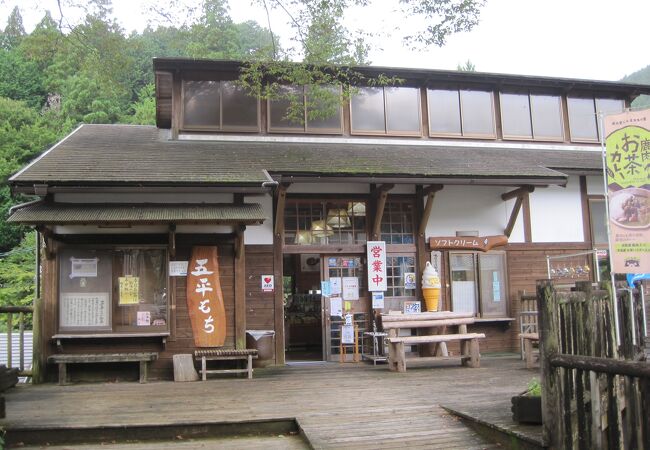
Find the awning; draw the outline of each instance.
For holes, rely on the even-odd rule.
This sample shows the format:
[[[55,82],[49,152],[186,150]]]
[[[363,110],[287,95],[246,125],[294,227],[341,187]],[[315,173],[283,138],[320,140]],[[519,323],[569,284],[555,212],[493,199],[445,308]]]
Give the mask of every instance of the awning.
[[[217,224],[244,224],[249,225],[260,224],[267,218],[260,204],[255,204],[139,204],[84,204],[62,203],[36,203],[27,205],[14,211],[7,222],[37,225],[42,224],[116,224],[139,223],[186,223]]]

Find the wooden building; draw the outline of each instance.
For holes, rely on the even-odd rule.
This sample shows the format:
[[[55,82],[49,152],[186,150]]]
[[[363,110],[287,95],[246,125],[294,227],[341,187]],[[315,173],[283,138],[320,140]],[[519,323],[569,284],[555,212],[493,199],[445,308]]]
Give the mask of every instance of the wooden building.
[[[373,328],[373,313],[402,309],[422,299],[419,280],[426,261],[431,261],[442,277],[442,310],[471,311],[478,317],[474,329],[487,334],[481,352],[518,350],[518,291],[534,289],[535,280],[552,273],[574,279],[590,279],[595,271],[593,260],[584,254],[549,265],[547,256],[578,253],[606,247],[599,113],[621,112],[638,94],[650,94],[650,86],[582,80],[462,72],[365,67],[356,69],[369,77],[385,73],[404,80],[398,87],[361,87],[332,117],[295,123],[286,120],[287,102],[252,99],[233,83],[241,66],[240,62],[155,59],[157,126],[82,125],[9,180],[14,192],[39,196],[40,200],[15,208],[9,221],[36,226],[44,240],[42,299],[37,307],[42,365],[50,354],[135,350],[160,352],[152,368],[153,377],[170,378],[173,354],[191,352],[196,347],[187,304],[187,279],[182,268],[196,246],[216,246],[225,313],[226,347],[246,348],[246,330],[275,330],[273,364],[295,359],[339,360],[341,319],[336,309],[349,307],[361,332]],[[373,309],[367,282],[367,241],[386,242],[386,288],[383,308]],[[96,370],[103,376],[119,376],[128,367],[103,367]],[[301,86],[289,87],[306,99],[310,92]],[[489,236],[495,236],[500,245],[486,250]],[[321,296],[322,287],[331,290],[330,297]]]

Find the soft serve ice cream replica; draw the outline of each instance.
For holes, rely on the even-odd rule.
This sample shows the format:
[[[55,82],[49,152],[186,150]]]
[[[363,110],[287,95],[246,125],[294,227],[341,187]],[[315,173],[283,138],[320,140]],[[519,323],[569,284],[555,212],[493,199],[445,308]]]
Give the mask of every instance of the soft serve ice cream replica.
[[[441,284],[439,275],[430,262],[427,262],[422,276],[422,289],[427,311],[437,311],[438,307],[441,289]]]

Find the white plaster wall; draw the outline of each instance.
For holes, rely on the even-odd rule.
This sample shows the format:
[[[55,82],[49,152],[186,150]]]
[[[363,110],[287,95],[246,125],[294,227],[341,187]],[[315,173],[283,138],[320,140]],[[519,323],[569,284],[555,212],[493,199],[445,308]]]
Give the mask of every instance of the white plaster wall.
[[[57,193],[55,196],[55,202],[74,203],[233,203],[233,195],[226,193],[90,193],[86,194],[82,193]]]
[[[295,193],[323,194],[365,194],[369,193],[369,185],[364,183],[295,183],[290,185],[287,192],[292,194]]]
[[[392,194],[414,194],[415,192],[415,185],[413,184],[395,184],[394,188],[389,191],[389,196]]]
[[[271,196],[267,194],[263,196],[249,196],[244,198],[244,203],[258,203],[262,206],[266,219],[262,225],[248,226],[244,234],[244,240],[246,245],[273,245],[273,201]]]
[[[584,241],[581,198],[579,182],[579,176],[570,176],[566,188],[553,186],[543,189],[537,189],[530,195],[532,242],[580,242]]]
[[[500,196],[509,189],[503,187],[481,186],[447,186],[436,194],[426,231],[426,238],[433,236],[454,236],[457,231],[477,231],[480,236],[503,234],[506,225],[514,202],[504,202]]]
[[[586,176],[587,184],[587,191],[588,195],[604,195],[604,181],[602,176]]]

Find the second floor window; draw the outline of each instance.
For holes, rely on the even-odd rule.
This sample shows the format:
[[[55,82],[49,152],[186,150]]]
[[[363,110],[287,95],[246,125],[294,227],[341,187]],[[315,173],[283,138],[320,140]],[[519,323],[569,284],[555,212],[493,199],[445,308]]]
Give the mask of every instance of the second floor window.
[[[334,86],[326,87],[318,87],[319,92],[310,94],[310,88],[299,86],[281,86],[279,90],[280,98],[269,101],[269,115],[268,124],[270,132],[309,133],[318,134],[342,134],[342,122],[340,89]],[[311,112],[318,109],[325,110],[316,117]]]
[[[561,99],[559,95],[530,94],[526,92],[520,93],[504,93],[500,93],[500,99],[503,135],[504,139],[512,138],[517,139],[527,139],[560,141],[564,139]]]
[[[448,89],[427,89],[429,117],[429,135],[434,136],[454,136],[495,138],[496,134],[495,129],[493,96],[491,91]]]
[[[248,95],[244,90],[231,81],[198,80],[184,80],[182,86],[182,99],[183,103],[182,120],[182,128],[186,130],[247,131],[259,131],[259,103],[257,99]]]
[[[358,92],[351,97],[351,130],[353,134],[421,135],[420,92],[419,88],[403,87],[365,87],[358,89]]]
[[[625,106],[623,100],[617,99],[595,98],[586,96],[580,97],[567,97],[569,121],[571,140],[575,142],[598,142],[600,138],[600,125],[597,113],[610,114],[623,112]]]

